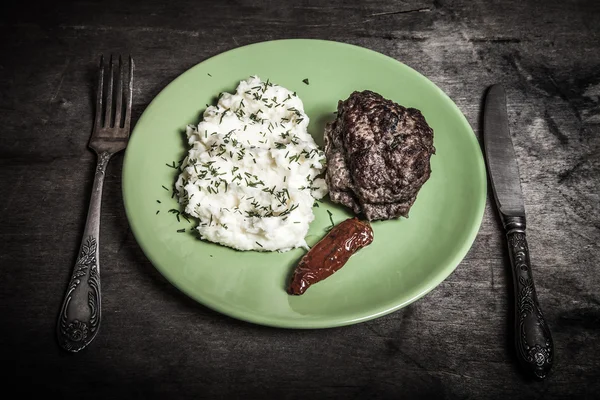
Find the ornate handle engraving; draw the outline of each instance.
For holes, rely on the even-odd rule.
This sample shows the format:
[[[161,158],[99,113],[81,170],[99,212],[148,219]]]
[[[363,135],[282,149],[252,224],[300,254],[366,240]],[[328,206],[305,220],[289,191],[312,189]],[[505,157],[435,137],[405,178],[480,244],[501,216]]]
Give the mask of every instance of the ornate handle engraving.
[[[61,347],[70,352],[78,352],[89,344],[98,333],[101,317],[100,271],[99,264],[99,247],[98,243],[102,192],[105,170],[112,154],[107,151],[99,154],[87,219],[79,254],[73,270],[72,276],[68,285],[59,315],[57,327],[58,340]]]
[[[109,161],[112,156],[112,154],[106,151],[105,151],[98,154],[97,171],[98,172],[104,174]]]
[[[515,339],[518,359],[536,378],[541,379],[545,378],[551,368],[554,358],[553,343],[551,334],[539,305],[532,275],[529,253],[523,222],[518,228],[509,229],[507,236],[514,284],[516,313],[515,320]]]
[[[60,345],[68,351],[77,352],[87,345],[96,335],[100,318],[100,282],[97,261],[98,248],[96,238],[90,236],[82,242],[80,253],[75,266],[73,274],[69,283],[59,318],[58,332]]]

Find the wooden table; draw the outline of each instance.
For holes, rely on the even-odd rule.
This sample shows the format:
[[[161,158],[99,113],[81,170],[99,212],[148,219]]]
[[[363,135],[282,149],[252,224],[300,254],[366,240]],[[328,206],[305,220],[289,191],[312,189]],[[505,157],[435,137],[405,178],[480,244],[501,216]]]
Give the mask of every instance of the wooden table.
[[[569,398],[596,398],[600,388],[600,1],[381,1],[244,1],[228,2],[185,0],[129,2],[92,0],[57,4],[23,1],[2,6],[0,29],[0,156],[0,316],[5,385],[23,395],[56,393],[62,398],[340,398]],[[514,144],[519,161],[529,223],[529,242],[538,294],[554,337],[556,357],[554,372],[544,382],[531,382],[518,370],[512,344],[512,289],[504,240],[490,196],[478,237],[468,255],[449,278],[427,296],[407,308],[372,321],[342,328],[310,331],[278,330],[240,322],[203,308],[166,282],[143,255],[128,226],[121,197],[122,153],[112,160],[107,172],[101,229],[103,322],[100,334],[88,348],[74,356],[59,349],[55,337],[56,317],[77,253],[87,209],[96,158],[86,145],[92,128],[94,79],[99,53],[133,53],[137,62],[133,123],[160,89],[184,71],[211,56],[245,44],[274,39],[299,37],[328,39],[360,45],[395,58],[427,76],[456,102],[480,138],[483,94],[488,86],[499,81],[507,87]]]

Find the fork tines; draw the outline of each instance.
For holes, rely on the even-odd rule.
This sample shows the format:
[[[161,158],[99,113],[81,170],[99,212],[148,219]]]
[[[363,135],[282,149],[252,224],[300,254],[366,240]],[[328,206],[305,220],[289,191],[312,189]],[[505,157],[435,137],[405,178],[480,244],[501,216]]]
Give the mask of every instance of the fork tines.
[[[104,56],[100,57],[100,65],[95,119],[94,126],[94,133],[104,129],[117,130],[122,130],[128,133],[130,129],[134,65],[132,57],[128,55],[128,67],[126,71],[124,67],[122,57],[118,55],[117,69],[115,72],[113,57],[111,54],[105,83],[105,73]],[[116,75],[116,84],[113,83]]]

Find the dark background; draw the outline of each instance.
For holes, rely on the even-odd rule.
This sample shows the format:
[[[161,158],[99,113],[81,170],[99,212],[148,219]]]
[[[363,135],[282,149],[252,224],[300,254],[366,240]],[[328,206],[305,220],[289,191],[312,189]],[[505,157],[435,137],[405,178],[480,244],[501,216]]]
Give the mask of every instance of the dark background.
[[[417,398],[596,398],[600,388],[600,196],[600,1],[468,1],[231,1],[131,1],[33,2],[3,2],[0,25],[0,318],[4,387],[15,389],[18,396],[58,394],[62,398]],[[136,121],[152,98],[175,77],[208,57],[245,44],[280,38],[322,38],[363,46],[395,58],[427,76],[456,102],[480,138],[484,89],[497,81],[506,85],[512,133],[526,199],[529,241],[539,298],[553,334],[556,353],[555,369],[544,382],[530,382],[518,369],[512,348],[512,291],[504,241],[490,196],[482,225],[472,249],[453,274],[426,297],[400,311],[369,322],[343,328],[302,331],[272,329],[240,322],[210,311],[180,293],[159,275],[142,253],[128,227],[121,197],[122,153],[112,159],[106,176],[100,240],[101,246],[103,319],[100,334],[86,350],[74,356],[59,349],[55,337],[56,318],[80,245],[96,158],[86,147],[92,127],[94,82],[99,54],[132,53],[137,64],[132,123]]]

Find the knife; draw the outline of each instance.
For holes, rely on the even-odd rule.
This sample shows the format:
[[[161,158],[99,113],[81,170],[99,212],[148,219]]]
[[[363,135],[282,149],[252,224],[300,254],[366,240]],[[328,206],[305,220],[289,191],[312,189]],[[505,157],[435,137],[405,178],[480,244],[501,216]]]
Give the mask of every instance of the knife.
[[[486,96],[484,116],[484,148],[495,201],[506,233],[512,273],[515,298],[515,341],[517,357],[526,371],[539,379],[545,378],[551,369],[554,358],[553,342],[550,331],[539,305],[532,274],[529,252],[526,237],[526,221],[524,204],[519,175],[519,171],[509,131],[505,90],[501,85],[497,84],[490,87]]]

